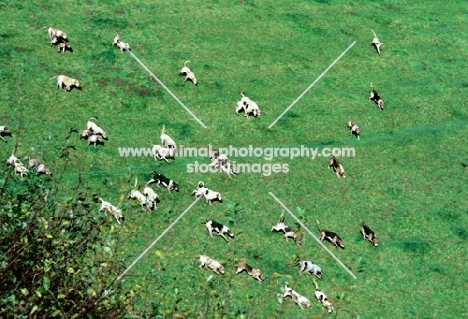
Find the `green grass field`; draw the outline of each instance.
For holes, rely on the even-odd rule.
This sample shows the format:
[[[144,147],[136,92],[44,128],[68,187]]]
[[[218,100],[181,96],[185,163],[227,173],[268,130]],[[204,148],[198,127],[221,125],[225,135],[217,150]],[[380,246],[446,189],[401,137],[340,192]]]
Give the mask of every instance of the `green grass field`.
[[[64,161],[60,158],[69,128],[81,130],[92,115],[109,136],[104,146],[92,147],[74,133],[69,141],[76,164],[63,175],[59,196],[68,198],[81,170],[87,188],[122,208],[127,220],[120,227],[108,216],[116,258],[125,260],[128,265],[192,203],[191,192],[202,179],[207,187],[222,192],[224,203],[197,204],[124,276],[124,282],[144,292],[138,303],[143,317],[166,318],[468,318],[468,306],[464,299],[468,285],[466,254],[468,227],[467,159],[468,127],[466,63],[467,59],[466,15],[468,11],[465,1],[302,1],[242,0],[172,1],[20,1],[1,2],[2,24],[0,31],[0,124],[10,127],[14,135],[0,142],[1,171],[8,169],[5,164],[17,140],[17,157],[37,156],[61,177]],[[163,124],[179,146],[253,147],[355,147],[356,157],[340,158],[349,178],[339,179],[327,168],[328,158],[275,158],[270,161],[256,158],[232,158],[239,163],[288,164],[290,172],[268,175],[249,173],[230,179],[224,174],[187,174],[187,165],[194,162],[209,163],[209,158],[178,158],[170,164],[155,161],[150,157],[119,157],[118,147],[145,147],[158,143]],[[305,232],[302,247],[284,241],[281,234],[269,232],[283,210],[268,193],[272,192],[316,234],[316,218],[326,228],[336,231],[346,242],[345,250],[331,249],[358,278],[354,279]],[[143,212],[137,202],[125,199],[136,177],[142,186],[154,169],[180,183],[180,194],[155,188],[162,198],[156,213]],[[324,271],[319,286],[334,303],[336,311],[329,316],[315,299],[312,275],[299,276],[294,261],[302,257],[315,261]],[[132,46],[132,52],[208,127],[204,129],[129,55],[110,45],[116,33]],[[270,130],[269,126],[354,40],[357,44]],[[235,105],[241,91],[258,103],[263,113],[259,118],[235,116]],[[214,219],[230,226],[237,236],[226,244],[220,237],[210,238],[201,218]],[[50,46],[45,25],[66,31],[74,51],[58,54],[56,46]],[[289,298],[280,303],[277,298],[285,282],[312,301],[312,310],[302,310]],[[264,273],[266,280],[262,285],[243,273],[235,276],[236,259],[245,259]],[[221,277],[198,267],[198,254],[210,255],[225,264],[226,274]],[[83,90],[59,91],[52,77],[61,73],[80,80]],[[375,231],[381,242],[377,248],[362,240],[358,230],[363,220]],[[186,59],[200,83],[196,87],[177,75]],[[383,112],[368,99],[371,81],[387,103]],[[350,135],[345,123],[352,117],[361,127],[361,141]],[[370,45],[373,29],[384,44],[380,57]],[[291,217],[285,214],[286,222],[297,228]],[[95,203],[95,219],[103,219]]]

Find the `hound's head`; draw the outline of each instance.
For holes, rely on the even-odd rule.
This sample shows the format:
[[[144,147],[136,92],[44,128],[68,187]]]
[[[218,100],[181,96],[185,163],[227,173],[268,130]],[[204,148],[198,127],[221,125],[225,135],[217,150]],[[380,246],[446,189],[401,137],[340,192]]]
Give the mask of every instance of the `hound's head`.
[[[221,274],[224,275],[225,274],[225,270],[223,265],[221,265],[218,269]]]
[[[224,226],[224,232],[228,234],[231,238],[234,238],[234,233],[226,226]]]
[[[173,184],[172,189],[178,192],[179,192],[179,185],[175,182],[173,182]]]
[[[376,247],[378,246],[378,238],[374,236],[372,240],[373,245]]]
[[[127,198],[128,199],[134,199],[136,198],[136,194],[135,192],[137,191],[133,190],[129,193],[129,194]]]
[[[384,109],[384,101],[380,99],[378,102],[379,109],[383,111]]]
[[[74,81],[73,79],[73,85],[78,88],[80,88],[81,87],[79,81],[75,79]]]
[[[260,271],[259,269],[258,272],[259,273],[254,274],[253,277],[254,278],[259,281],[262,282],[265,280],[264,277],[264,276]]]
[[[337,245],[342,248],[344,249],[345,247],[344,241],[342,239],[338,239],[337,241]]]
[[[80,139],[84,138],[88,138],[91,134],[91,131],[86,129],[84,131],[83,129],[80,133]]]

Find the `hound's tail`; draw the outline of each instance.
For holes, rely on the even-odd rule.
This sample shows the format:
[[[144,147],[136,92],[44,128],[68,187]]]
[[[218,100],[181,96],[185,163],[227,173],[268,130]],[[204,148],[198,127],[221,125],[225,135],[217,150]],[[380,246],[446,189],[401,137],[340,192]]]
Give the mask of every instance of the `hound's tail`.
[[[245,97],[244,92],[240,92],[241,96],[244,97]]]
[[[319,290],[318,284],[316,283],[315,278],[313,280],[316,290]]]
[[[58,75],[55,76],[50,79],[54,79],[58,77]]]
[[[134,189],[137,189],[138,178],[135,179]]]
[[[186,64],[191,62],[189,61],[191,60],[188,60],[184,62],[184,67],[186,67]]]
[[[165,125],[163,125],[163,127],[161,135],[163,135],[165,130]]]
[[[317,220],[317,226],[320,232],[322,231],[321,226],[320,228],[320,223],[317,218],[316,222]]]
[[[378,38],[377,37],[377,36],[375,32],[371,29],[372,33],[373,31],[374,37]]]
[[[282,223],[284,220],[284,211],[283,209],[281,216],[280,214],[279,223]]]

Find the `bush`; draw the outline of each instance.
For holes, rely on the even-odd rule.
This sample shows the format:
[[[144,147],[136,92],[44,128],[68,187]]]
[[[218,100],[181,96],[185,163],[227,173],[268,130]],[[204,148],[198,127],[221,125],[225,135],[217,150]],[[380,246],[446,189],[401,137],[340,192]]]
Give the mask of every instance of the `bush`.
[[[119,234],[114,227],[115,220],[94,217],[90,214],[91,198],[90,189],[81,191],[81,180],[79,176],[76,187],[68,190],[74,194],[60,202],[55,198],[61,182],[48,176],[28,177],[22,180],[12,175],[10,169],[0,172],[0,311],[1,317],[20,318],[61,316],[69,318],[88,317],[109,318],[134,314],[133,300],[139,291],[125,290],[116,279],[123,269],[122,262],[114,260]],[[68,154],[67,159],[64,167],[68,167]]]

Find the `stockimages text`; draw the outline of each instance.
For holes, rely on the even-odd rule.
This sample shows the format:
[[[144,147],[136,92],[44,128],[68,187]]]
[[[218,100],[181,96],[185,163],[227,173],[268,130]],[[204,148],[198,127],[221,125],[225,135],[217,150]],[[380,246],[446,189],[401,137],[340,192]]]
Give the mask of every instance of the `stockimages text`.
[[[173,159],[186,157],[187,158],[194,157],[211,158],[211,163],[209,164],[197,161],[187,164],[187,173],[207,173],[224,172],[228,173],[227,169],[237,173],[260,173],[265,176],[269,176],[272,174],[285,173],[289,173],[289,165],[285,163],[239,163],[240,158],[259,158],[269,161],[275,158],[283,158],[292,160],[296,158],[305,157],[313,159],[324,157],[329,158],[333,156],[338,157],[355,157],[355,149],[346,147],[338,148],[339,147],[331,148],[327,147],[321,148],[313,148],[302,145],[299,147],[272,147],[262,148],[251,145],[244,147],[239,147],[231,146],[214,149],[210,146],[206,147],[185,147],[181,145],[177,150],[166,148],[142,148],[118,148],[120,157],[154,157],[156,160],[169,158]]]

